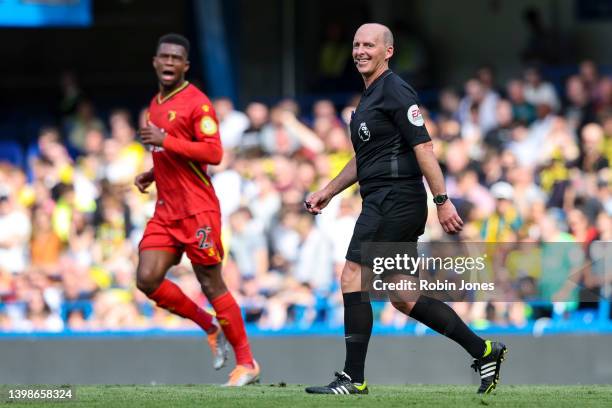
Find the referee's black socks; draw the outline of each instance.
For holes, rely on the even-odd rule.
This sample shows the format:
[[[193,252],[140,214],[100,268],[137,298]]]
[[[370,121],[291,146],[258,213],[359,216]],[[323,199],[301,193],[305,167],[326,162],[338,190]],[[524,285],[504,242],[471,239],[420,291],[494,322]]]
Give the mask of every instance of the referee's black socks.
[[[461,319],[452,308],[440,300],[426,296],[421,295],[408,315],[441,334],[453,340],[462,346],[472,357],[477,358],[483,357],[486,347],[485,341],[474,333]]]
[[[368,292],[352,292],[343,294],[344,308],[344,322],[346,353],[344,372],[349,375],[354,383],[364,383],[364,372],[365,360],[373,324],[373,315]]]

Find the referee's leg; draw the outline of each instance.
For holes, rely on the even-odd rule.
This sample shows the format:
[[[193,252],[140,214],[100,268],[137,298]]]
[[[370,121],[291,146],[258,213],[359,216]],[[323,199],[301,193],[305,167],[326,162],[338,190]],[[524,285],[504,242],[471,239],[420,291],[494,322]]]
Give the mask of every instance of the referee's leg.
[[[476,335],[462,320],[452,308],[445,303],[439,300],[429,296],[416,294],[411,291],[397,291],[388,294],[393,305],[396,309],[422,323],[441,334],[453,340],[463,347],[473,358],[481,358],[486,350],[486,345],[485,340]],[[405,278],[405,275],[396,274],[384,277],[386,282],[396,282]]]
[[[472,367],[480,373],[481,381],[478,393],[483,394],[488,394],[494,389],[499,381],[501,364],[504,360],[507,352],[507,347],[501,342],[485,340],[476,335],[461,319],[453,309],[442,301],[422,294],[414,302],[414,297],[408,297],[401,293],[391,293],[393,306],[398,310],[451,339],[463,347],[474,359]],[[401,274],[385,278],[386,281],[395,281],[401,278]]]
[[[364,383],[364,369],[369,340],[371,335],[373,323],[373,316],[369,296],[362,279],[362,269],[361,265],[347,259],[341,275],[341,287],[343,295],[344,309],[344,321],[346,356],[345,360],[344,371],[351,379],[355,383]]]

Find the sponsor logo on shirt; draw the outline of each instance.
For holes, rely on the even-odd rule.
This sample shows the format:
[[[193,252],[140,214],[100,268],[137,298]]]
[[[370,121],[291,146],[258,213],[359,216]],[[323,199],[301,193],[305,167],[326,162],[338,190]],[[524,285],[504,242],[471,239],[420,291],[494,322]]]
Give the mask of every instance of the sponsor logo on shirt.
[[[408,108],[407,115],[408,119],[413,125],[418,126],[423,126],[424,124],[424,119],[419,108],[415,103]]]
[[[366,142],[370,140],[371,134],[367,126],[366,122],[362,122],[359,126],[358,133],[359,136],[362,141]]]
[[[176,117],[176,111],[171,110],[169,111],[168,112],[168,119],[170,122],[174,120]]]

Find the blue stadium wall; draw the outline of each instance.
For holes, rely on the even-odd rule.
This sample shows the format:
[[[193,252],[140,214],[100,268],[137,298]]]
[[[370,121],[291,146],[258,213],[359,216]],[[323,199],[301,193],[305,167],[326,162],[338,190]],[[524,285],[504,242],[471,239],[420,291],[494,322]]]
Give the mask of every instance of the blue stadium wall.
[[[208,349],[202,336],[187,333],[170,335],[89,335],[81,337],[48,336],[0,337],[0,384],[176,384],[221,383],[225,381],[230,367],[216,373],[212,368]],[[502,381],[506,384],[612,384],[612,355],[609,351],[612,340],[612,334],[582,335],[548,335],[541,337],[509,335],[497,336],[509,346],[508,360],[503,367]],[[373,336],[368,357],[366,376],[371,384],[476,384],[478,378],[469,367],[471,361],[467,353],[450,341],[438,335],[414,336]],[[254,353],[262,367],[262,382],[304,384],[319,383],[332,377],[333,372],[342,368],[344,357],[344,347],[341,335],[325,336],[290,336],[254,337],[252,341]]]

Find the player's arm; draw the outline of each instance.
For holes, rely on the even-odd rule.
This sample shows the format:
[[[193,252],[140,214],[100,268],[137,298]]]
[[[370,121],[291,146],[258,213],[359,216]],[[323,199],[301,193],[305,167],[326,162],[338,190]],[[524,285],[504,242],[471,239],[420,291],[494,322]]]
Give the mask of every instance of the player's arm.
[[[135,178],[134,184],[142,194],[148,194],[147,190],[150,185],[154,182],[154,173],[152,167],[149,171],[138,174]]]
[[[345,166],[340,173],[321,190],[314,193],[305,201],[306,208],[310,213],[317,214],[321,213],[322,209],[326,207],[333,197],[352,185],[358,181],[357,176],[356,158],[354,156]]]
[[[420,169],[426,179],[431,191],[434,196],[446,194],[445,182],[441,169],[433,150],[433,144],[424,123],[424,119],[419,108],[417,95],[412,89],[402,84],[397,87],[390,83],[385,83],[385,110],[391,115],[403,138],[413,149]],[[451,201],[447,199],[443,204],[437,206],[439,221],[446,233],[454,234],[461,231],[463,223]]]
[[[202,105],[197,107],[190,117],[193,125],[194,141],[180,139],[164,132],[152,125],[140,130],[141,139],[143,143],[159,146],[170,152],[180,155],[188,159],[203,163],[216,165],[220,163],[223,155],[223,151],[218,130],[218,122],[212,106],[208,102]]]

